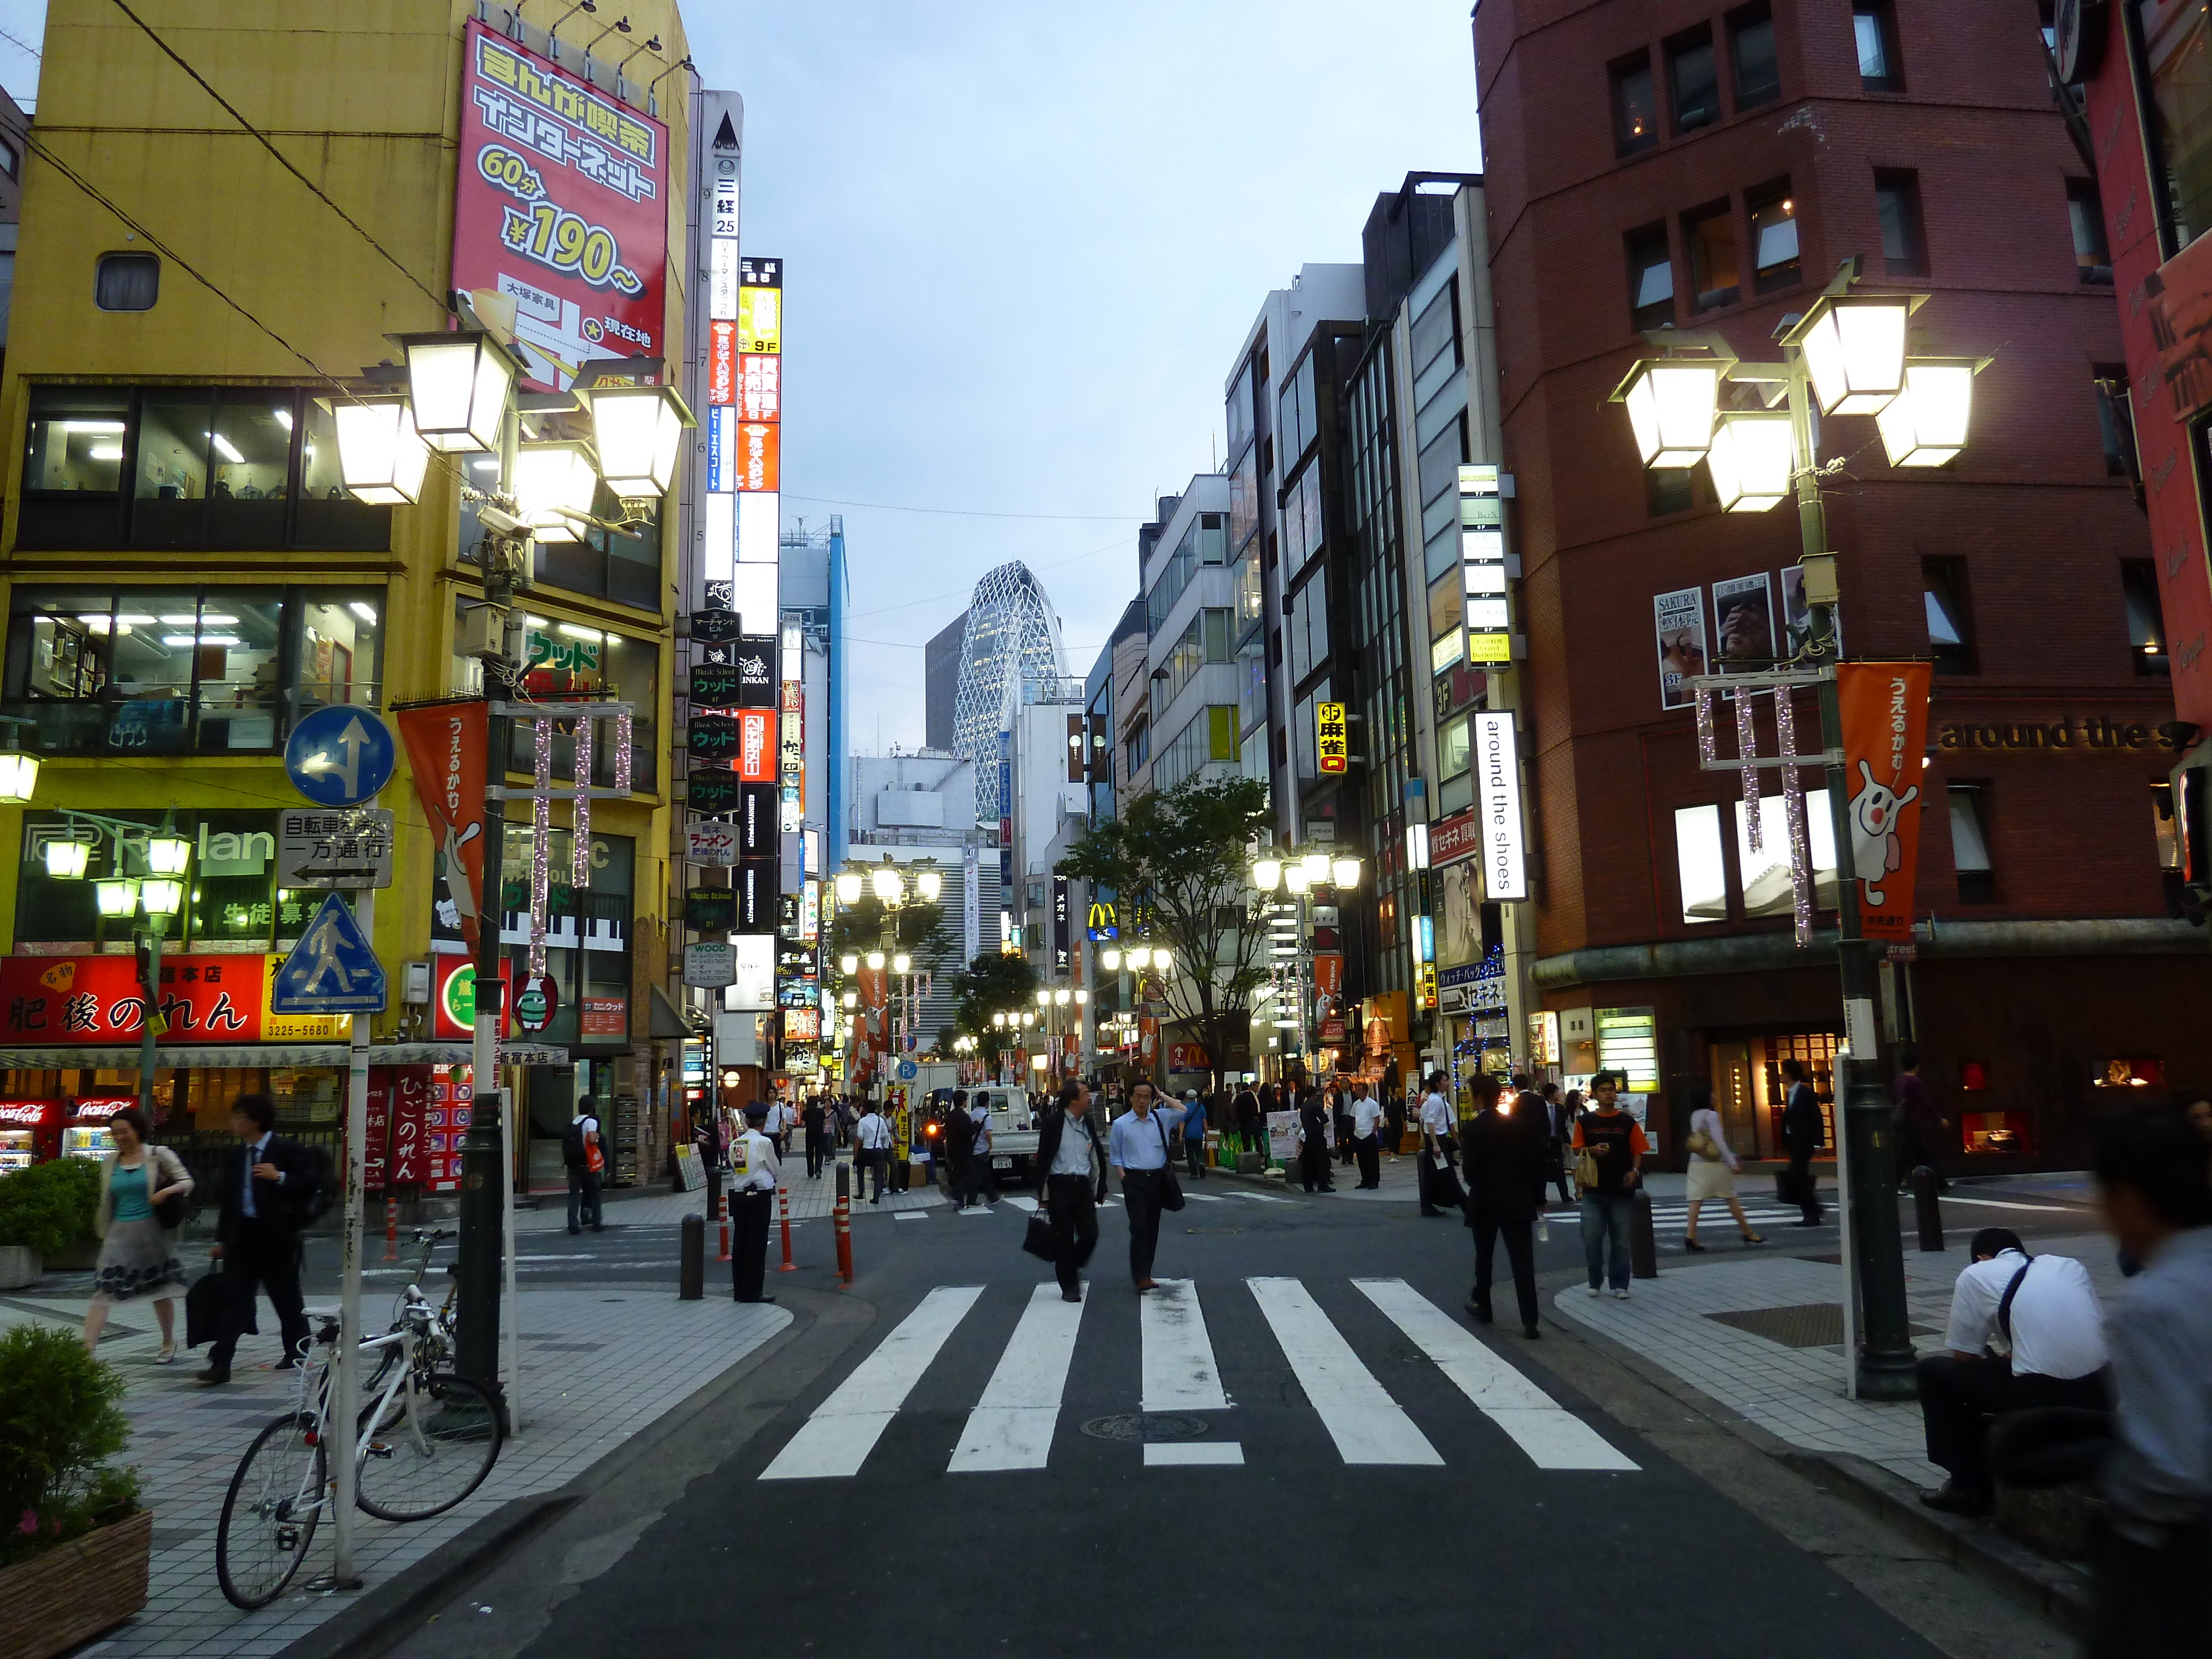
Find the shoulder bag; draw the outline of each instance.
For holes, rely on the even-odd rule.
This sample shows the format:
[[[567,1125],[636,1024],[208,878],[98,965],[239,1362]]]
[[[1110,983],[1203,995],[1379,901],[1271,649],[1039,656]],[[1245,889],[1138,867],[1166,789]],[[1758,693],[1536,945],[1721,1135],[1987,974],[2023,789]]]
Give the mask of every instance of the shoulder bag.
[[[191,1194],[178,1192],[155,1202],[152,1206],[154,1218],[164,1231],[174,1231],[182,1227],[191,1215]],[[166,1146],[149,1148],[149,1178],[158,1186],[170,1186],[187,1177],[180,1160]]]
[[[1164,1161],[1159,1172],[1161,1178],[1160,1207],[1165,1212],[1180,1212],[1184,1208],[1186,1200],[1175,1172],[1172,1157],[1168,1155],[1168,1142],[1164,1127],[1155,1117],[1155,1127],[1160,1136]]]
[[[1598,1158],[1593,1147],[1588,1144],[1588,1133],[1585,1129],[1583,1144],[1576,1148],[1575,1178],[1579,1191],[1595,1190],[1600,1183],[1600,1170]],[[1577,1118],[1577,1127],[1581,1127],[1587,1119]]]

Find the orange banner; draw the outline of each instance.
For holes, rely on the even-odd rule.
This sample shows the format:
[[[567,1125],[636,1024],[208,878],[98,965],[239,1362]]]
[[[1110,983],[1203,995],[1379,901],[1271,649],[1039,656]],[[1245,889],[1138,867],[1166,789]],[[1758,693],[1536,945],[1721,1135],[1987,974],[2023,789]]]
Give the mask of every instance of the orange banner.
[[[1911,935],[1921,817],[1920,804],[1930,669],[1928,663],[1844,663],[1836,670],[1849,802],[1850,875],[1857,884],[1862,933],[1869,939],[1905,939]]]
[[[483,884],[487,771],[487,705],[479,700],[398,709],[393,714],[407,750],[415,787],[439,840],[452,896],[459,911],[461,934],[472,945],[477,939]]]

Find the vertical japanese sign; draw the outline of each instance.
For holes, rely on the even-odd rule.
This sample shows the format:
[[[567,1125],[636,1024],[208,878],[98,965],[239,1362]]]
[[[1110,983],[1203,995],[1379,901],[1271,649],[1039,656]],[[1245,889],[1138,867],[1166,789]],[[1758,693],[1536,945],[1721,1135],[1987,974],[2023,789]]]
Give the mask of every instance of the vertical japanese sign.
[[[1850,870],[1858,888],[1862,933],[1869,939],[1906,939],[1911,930],[1920,823],[1919,800],[1925,744],[1930,666],[1929,663],[1843,663],[1836,670],[1847,785]]]
[[[452,287],[471,295],[481,315],[513,316],[513,330],[527,363],[525,390],[564,391],[581,362],[598,357],[663,354],[668,211],[667,128],[472,19],[465,33]]]
[[[1325,776],[1346,773],[1348,763],[1348,740],[1345,703],[1330,702],[1316,704],[1316,749],[1320,773]]]
[[[406,749],[415,787],[436,835],[449,890],[458,910],[462,937],[473,945],[477,938],[483,884],[488,705],[481,702],[464,702],[396,710],[393,716]]]
[[[779,559],[781,362],[783,270],[780,258],[747,258],[739,259],[734,334],[738,368],[730,485],[736,493],[737,560],[740,564],[774,564]]]
[[[707,296],[702,423],[707,450],[705,495],[700,514],[701,576],[707,583],[726,584],[731,581],[737,533],[736,507],[743,368],[738,343],[740,145],[737,127],[740,112],[733,94],[708,94],[702,122],[713,129],[706,161],[702,214]],[[727,596],[709,602],[727,605]],[[715,121],[715,105],[725,105]]]

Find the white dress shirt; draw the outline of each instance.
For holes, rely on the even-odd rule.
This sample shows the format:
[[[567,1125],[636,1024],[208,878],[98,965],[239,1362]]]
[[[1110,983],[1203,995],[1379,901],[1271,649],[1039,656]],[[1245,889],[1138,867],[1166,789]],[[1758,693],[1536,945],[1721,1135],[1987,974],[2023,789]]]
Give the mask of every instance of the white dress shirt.
[[[1957,1279],[1945,1346],[1953,1352],[1978,1355],[1995,1340],[2002,1346],[1996,1317],[2005,1291],[2025,1263],[2030,1268],[2010,1306],[2013,1371],[2064,1379],[2085,1376],[2108,1363],[2101,1307],[2086,1270],[2077,1260],[2055,1255],[2035,1256],[2031,1265],[2018,1250],[2008,1249],[1991,1260],[1970,1264]]]
[[[1356,1101],[1352,1109],[1355,1138],[1361,1139],[1371,1139],[1386,1115],[1381,1103],[1371,1097],[1362,1097]]]
[[[1456,1127],[1455,1119],[1450,1104],[1440,1092],[1432,1092],[1425,1097],[1420,1110],[1420,1122],[1425,1132],[1443,1136],[1452,1133]]]
[[[981,1156],[988,1155],[991,1147],[990,1114],[988,1109],[979,1106],[969,1109],[968,1115],[974,1127],[970,1149],[973,1155]]]
[[[1088,1178],[1093,1174],[1093,1154],[1097,1146],[1096,1133],[1086,1113],[1081,1119],[1070,1115],[1066,1120],[1049,1173],[1057,1176],[1080,1176]]]
[[[780,1166],[772,1140],[763,1133],[748,1128],[737,1140],[732,1148],[733,1169],[742,1158],[743,1173],[733,1176],[732,1191],[760,1190],[773,1192],[780,1183]]]
[[[854,1125],[854,1134],[859,1145],[866,1150],[880,1150],[889,1147],[893,1139],[891,1127],[880,1112],[866,1114]]]

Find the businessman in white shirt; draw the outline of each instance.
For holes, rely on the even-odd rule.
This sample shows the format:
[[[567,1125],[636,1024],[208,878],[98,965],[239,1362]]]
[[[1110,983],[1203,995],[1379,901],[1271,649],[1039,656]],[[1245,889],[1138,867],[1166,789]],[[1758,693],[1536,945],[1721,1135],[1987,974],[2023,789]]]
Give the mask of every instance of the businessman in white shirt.
[[[1169,1138],[1183,1117],[1183,1108],[1160,1103],[1153,1084],[1141,1079],[1132,1085],[1129,1097],[1131,1110],[1115,1120],[1109,1133],[1109,1160],[1121,1184],[1130,1230],[1130,1264],[1133,1280],[1140,1294],[1158,1287],[1152,1273],[1168,1174]]]

